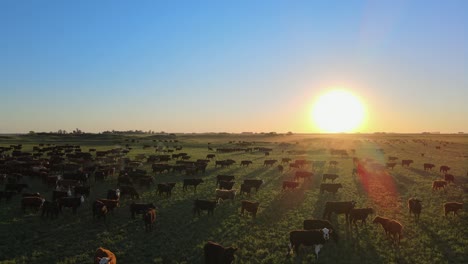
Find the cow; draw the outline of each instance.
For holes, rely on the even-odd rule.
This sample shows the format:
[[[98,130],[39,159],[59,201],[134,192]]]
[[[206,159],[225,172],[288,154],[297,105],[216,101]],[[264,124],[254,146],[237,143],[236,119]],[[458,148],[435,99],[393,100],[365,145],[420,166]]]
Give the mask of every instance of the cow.
[[[366,222],[368,215],[374,213],[374,210],[371,208],[354,208],[350,210],[349,215],[350,224],[352,224],[353,223],[356,227],[357,225],[357,221],[360,220],[361,220],[361,225],[364,225]]]
[[[445,185],[446,187],[447,183],[445,180],[435,180],[437,181],[433,181],[432,188],[433,190],[437,190],[441,189],[441,188],[445,190]]]
[[[38,210],[42,207],[45,200],[44,198],[40,197],[31,196],[29,197],[23,197],[21,201],[21,209],[25,212],[27,207],[29,207]]]
[[[283,173],[284,169],[285,168],[281,165],[278,165],[277,168],[279,172],[279,173]]]
[[[445,165],[441,165],[443,166],[440,166],[440,172],[443,173],[447,173],[450,169],[451,168]]]
[[[250,195],[250,194],[252,187],[251,185],[247,184],[241,184],[240,190],[240,194],[242,194],[246,193],[246,194]]]
[[[216,189],[215,192],[216,198],[219,202],[219,199],[224,200],[228,199],[233,200],[234,200],[235,196],[237,191],[235,189],[229,190]]]
[[[84,201],[84,197],[82,196],[80,197],[63,197],[59,199],[58,200],[59,208],[60,212],[62,212],[62,208],[65,207],[72,208],[73,213],[76,214],[76,212],[78,208]]]
[[[313,172],[305,171],[296,171],[295,174],[294,178],[296,181],[300,179],[305,179],[303,180],[309,179],[313,176]]]
[[[295,189],[299,186],[299,182],[293,181],[283,181],[282,185],[282,189],[283,191],[287,189]]]
[[[130,210],[131,216],[134,220],[136,214],[143,214],[149,209],[156,209],[156,206],[152,203],[134,203],[130,204]]]
[[[235,178],[235,176],[231,175],[217,175],[217,185],[218,185],[220,181],[233,181]]]
[[[213,215],[215,207],[216,207],[217,203],[217,201],[209,200],[205,200],[197,199],[194,202],[193,215],[194,217],[197,213],[199,217],[200,215],[200,211],[207,211],[208,215]]]
[[[146,212],[143,215],[143,219],[145,226],[145,230],[148,231],[152,231],[155,222],[156,216],[156,210],[152,208],[148,208]]]
[[[331,232],[331,236],[335,242],[338,242],[338,233],[334,231],[336,230],[335,229],[330,222],[331,221],[319,219],[305,219],[303,222],[303,229],[306,230],[322,229],[325,228],[329,229]]]
[[[133,199],[139,199],[140,197],[138,193],[134,187],[132,186],[128,186],[124,185],[119,187],[120,193],[120,197],[130,196]]]
[[[288,164],[291,160],[291,158],[282,158],[281,163],[284,164]]]
[[[252,217],[255,218],[258,210],[259,204],[259,202],[250,201],[246,200],[242,200],[241,203],[241,215],[244,215],[244,211],[246,211],[252,214]]]
[[[204,250],[205,264],[231,264],[234,260],[235,258],[234,253],[236,252],[237,248],[231,247],[224,247],[217,243],[210,241],[208,241],[204,246]]]
[[[356,202],[354,201],[347,201],[339,202],[334,201],[330,201],[326,202],[324,211],[322,219],[323,218],[328,217],[326,218],[330,221],[331,213],[341,214],[345,214],[346,222],[346,223],[350,222],[348,220],[350,211],[355,207]]]
[[[5,191],[14,191],[18,193],[22,192],[24,188],[25,189],[28,189],[29,187],[29,185],[24,183],[9,183],[5,184]]]
[[[139,180],[139,186],[146,187],[148,187],[154,183],[153,178],[150,176],[143,176],[145,177],[140,177]]]
[[[343,187],[341,183],[336,184],[332,183],[333,184],[327,183],[321,183],[320,188],[320,193],[323,193],[325,191],[335,194],[336,194],[339,189]]]
[[[424,162],[423,167],[425,171],[432,170],[433,167],[435,167],[435,165],[430,163],[425,163]]]
[[[105,218],[108,211],[106,205],[102,202],[98,200],[95,200],[92,205],[93,219],[97,216],[98,219],[103,217]]]
[[[56,201],[49,201],[45,200],[42,206],[42,217],[44,217],[44,215],[47,217],[55,218],[58,217],[59,211],[60,211],[58,202]]]
[[[90,186],[78,186],[74,187],[74,194],[75,196],[79,196],[83,195],[84,196],[89,197],[90,193]]]
[[[409,165],[415,161],[412,160],[402,160],[401,163],[402,167],[406,166],[407,167],[411,166]]]
[[[291,231],[289,235],[290,239],[288,256],[289,255],[294,252],[298,252],[300,245],[309,246],[315,246],[315,252],[317,261],[320,250],[323,246],[329,239],[331,231],[327,228],[322,229],[308,230],[297,230]]]
[[[162,193],[166,193],[166,197],[170,197],[172,193],[172,189],[175,187],[176,183],[174,182],[170,182],[166,183],[161,183],[157,184],[157,191],[160,196]]]
[[[255,179],[245,179],[243,183],[250,186],[251,188],[255,188],[256,192],[258,192],[258,190],[263,183],[263,180]]]
[[[452,182],[450,183],[454,183],[454,176],[451,174],[445,174],[444,178],[447,183]]]
[[[408,198],[408,203],[409,215],[414,214],[414,216],[417,222],[419,220],[420,214],[422,209],[421,200],[414,198],[410,198],[409,200]]]
[[[242,160],[240,164],[240,166],[247,166],[248,167],[251,163],[252,165],[252,161],[248,160]]]
[[[329,179],[333,182],[335,182],[333,181],[339,177],[339,176],[335,174],[323,174],[322,177],[322,181],[324,182],[328,179]]]
[[[233,181],[220,181],[219,184],[219,189],[223,189],[230,190],[234,187],[232,186],[236,183]]]
[[[103,198],[97,200],[107,205],[106,206],[107,210],[113,212],[113,211],[115,208],[120,206],[119,200],[117,199],[101,199]]]
[[[204,182],[202,179],[194,178],[190,178],[188,179],[184,179],[183,182],[183,191],[186,191],[188,186],[194,186],[194,193],[196,193],[196,189],[198,185]]]
[[[453,212],[453,215],[458,215],[458,210],[464,209],[463,208],[463,203],[455,202],[448,202],[444,204],[444,212],[446,217],[448,213]]]
[[[107,199],[115,200],[119,200],[120,198],[120,189],[109,189],[107,193]]]
[[[396,239],[398,235],[398,243],[400,243],[400,239],[401,241],[403,227],[402,224],[395,220],[383,217],[377,216],[376,216],[373,221],[374,225],[376,223],[380,223],[382,226],[384,230],[386,235],[391,235],[393,240],[396,242]]]
[[[393,170],[396,165],[396,163],[394,162],[389,162],[391,163],[387,162],[386,164],[386,168],[391,168]]]
[[[206,157],[206,159],[212,159],[216,157],[216,155],[214,154],[207,154]]]
[[[99,247],[96,251],[94,255],[94,264],[117,264],[117,260],[115,255],[110,250]]]

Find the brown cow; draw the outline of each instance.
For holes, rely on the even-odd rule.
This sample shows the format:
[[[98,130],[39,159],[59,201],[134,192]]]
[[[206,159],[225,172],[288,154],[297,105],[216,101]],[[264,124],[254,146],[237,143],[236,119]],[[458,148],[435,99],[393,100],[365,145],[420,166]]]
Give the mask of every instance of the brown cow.
[[[113,208],[119,207],[119,200],[117,199],[98,199],[97,201],[101,202],[105,204],[108,211],[112,211],[115,209]]]
[[[97,216],[98,219],[103,217],[105,219],[106,216],[108,211],[106,205],[102,202],[98,200],[95,200],[92,205],[93,217],[93,219]]]
[[[458,215],[458,212],[456,211],[463,209],[463,203],[455,202],[448,202],[444,204],[444,212],[446,217],[449,212],[453,212],[453,215]]]
[[[395,220],[390,219],[384,217],[376,216],[373,221],[373,223],[380,223],[385,231],[386,235],[391,235],[394,241],[396,241],[396,237],[398,236],[398,243],[400,243],[400,239],[401,241],[403,227],[402,224]]]
[[[437,190],[441,189],[441,188],[445,190],[445,185],[446,187],[447,183],[445,180],[435,180],[437,181],[433,181],[432,188],[433,190]]]
[[[200,211],[207,211],[208,215],[213,215],[214,210],[217,204],[217,201],[205,200],[197,199],[194,202],[193,215],[194,217],[197,213],[199,217],[200,215]]]
[[[314,176],[313,172],[305,171],[296,171],[294,179],[297,181],[297,180],[302,179],[307,180],[305,179],[309,179]]]
[[[253,218],[255,218],[258,210],[259,204],[259,202],[248,201],[246,200],[242,200],[241,203],[241,215],[244,215],[244,210],[252,214]]]
[[[257,179],[245,179],[243,182],[243,184],[249,185],[251,188],[255,188],[256,192],[258,192],[258,190],[263,183],[263,180]]]
[[[389,162],[391,163],[386,163],[386,168],[391,168],[393,170],[396,164],[395,162]]]
[[[406,166],[409,167],[412,162],[413,164],[413,160],[402,160],[402,167]]]
[[[449,183],[449,182],[454,183],[454,176],[451,174],[445,174],[445,175],[444,177],[446,182]]]
[[[433,167],[435,167],[435,165],[430,163],[425,163],[424,162],[423,167],[425,171],[430,170],[432,170]]]
[[[360,220],[361,220],[361,225],[364,225],[366,222],[368,215],[374,213],[374,210],[371,208],[354,208],[350,210],[349,214],[350,224],[353,223],[356,227],[357,225],[357,221]]]
[[[94,257],[94,264],[117,264],[116,256],[110,250],[99,247],[96,251]]]
[[[446,173],[450,170],[450,169],[451,168],[445,165],[441,165],[443,166],[440,166],[440,172],[443,173],[441,172]]]
[[[148,209],[144,215],[143,216],[143,220],[145,224],[145,230],[148,231],[152,231],[156,216],[156,212],[155,209],[151,208],[148,208]]]
[[[237,248],[232,247],[228,247],[226,248],[222,246],[221,245],[211,241],[208,241],[204,246],[204,250],[205,264],[231,264],[234,260],[234,253],[236,252]]]
[[[242,160],[240,164],[240,166],[248,166],[253,163],[251,162],[253,161],[247,160]]]
[[[216,199],[219,200],[219,199],[224,200],[231,199],[229,200],[234,200],[235,196],[237,191],[234,189],[228,190],[216,189],[215,191]]]
[[[21,201],[21,209],[25,212],[27,207],[29,207],[38,210],[42,207],[45,200],[44,198],[40,197],[31,196],[29,197],[23,197]]]

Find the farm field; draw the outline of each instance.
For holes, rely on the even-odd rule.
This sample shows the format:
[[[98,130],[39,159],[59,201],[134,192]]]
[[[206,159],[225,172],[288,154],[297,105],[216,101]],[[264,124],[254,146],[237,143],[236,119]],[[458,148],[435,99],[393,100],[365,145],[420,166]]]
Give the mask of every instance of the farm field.
[[[113,149],[129,149],[128,153],[114,158],[115,174],[97,182],[92,172],[84,185],[89,185],[91,192],[74,215],[68,207],[55,219],[42,217],[40,212],[21,210],[21,194],[14,195],[10,201],[0,200],[0,263],[92,263],[94,253],[99,246],[109,249],[117,256],[118,263],[204,263],[203,247],[208,240],[227,246],[237,247],[234,263],[468,263],[468,214],[465,209],[468,199],[468,135],[378,134],[245,135],[237,134],[116,135],[87,134],[62,136],[44,135],[1,135],[0,147],[22,144],[21,152],[38,153],[33,147],[80,145],[82,153],[96,148],[92,153],[93,160],[79,163],[91,166],[110,161],[96,158],[96,153]],[[322,219],[326,201],[356,201],[356,208],[372,207],[375,212],[368,217],[366,225],[347,225],[344,215],[332,214],[330,220],[339,238],[338,242],[331,240],[324,245],[317,261],[313,247],[302,247],[299,253],[288,257],[289,231],[302,229],[304,219]],[[105,219],[94,219],[91,205],[94,200],[106,197],[108,190],[118,188],[117,179],[120,171],[125,168],[128,161],[142,162],[136,169],[144,170],[153,178],[154,184],[146,186],[134,185],[140,195],[139,199],[121,198],[119,207],[108,213]],[[253,190],[250,195],[237,193],[235,199],[222,201],[216,207],[212,216],[203,211],[200,216],[193,214],[194,199],[215,199],[216,175],[235,175],[234,189],[239,190],[244,179],[262,179],[263,183],[257,192]],[[192,175],[175,171],[154,173],[147,159],[150,155],[170,155],[187,152],[190,161],[205,159],[208,154],[214,154],[215,158],[209,161],[205,172]],[[146,232],[141,215],[131,219],[129,206],[133,202],[156,204],[156,222],[153,231]],[[403,236],[399,246],[386,237],[380,224],[373,224],[372,220],[376,215],[398,220],[403,226]],[[28,184],[29,188],[22,192],[37,192],[50,201],[54,188],[44,184],[42,178],[24,173],[19,182]],[[395,168],[372,171],[363,175],[353,175],[354,158],[385,166],[390,157],[397,157]],[[340,176],[333,182],[343,186],[336,194],[320,193],[321,176],[328,173]],[[432,190],[432,181],[444,179],[444,174],[438,170],[441,165],[448,165],[455,180],[442,190]],[[293,181],[297,170],[311,171],[314,175],[309,179],[299,179],[298,189],[282,191],[282,181]],[[422,212],[418,222],[408,213],[407,200],[414,196],[422,201]],[[256,201],[260,203],[256,219],[249,214],[240,215],[241,200]],[[284,157],[294,160],[324,161],[323,166],[309,164],[299,170],[281,162]],[[465,207],[455,215],[444,216],[443,205],[447,201],[464,203]],[[159,195],[155,185],[162,182],[177,182],[171,196]],[[192,187],[183,192],[182,183],[185,178],[203,178],[195,193]],[[236,161],[230,166],[215,166],[215,161],[229,159]],[[253,150],[224,153],[216,150],[231,148],[249,149]],[[407,167],[400,166],[403,158],[415,161]],[[264,160],[278,160],[273,166],[264,166]],[[332,149],[346,150],[347,155],[336,155]],[[430,170],[424,170],[423,163],[430,163],[436,166]],[[253,161],[249,166],[240,166],[242,160]],[[257,148],[271,148],[268,156]],[[179,159],[173,158],[166,163],[174,166]],[[44,159],[48,157],[45,153],[35,159]],[[276,165],[285,166],[281,173]],[[11,155],[13,150],[7,150],[4,155]],[[336,166],[330,165],[329,161],[337,161]],[[1,191],[7,183],[2,181]],[[0,164],[6,164],[2,157]]]

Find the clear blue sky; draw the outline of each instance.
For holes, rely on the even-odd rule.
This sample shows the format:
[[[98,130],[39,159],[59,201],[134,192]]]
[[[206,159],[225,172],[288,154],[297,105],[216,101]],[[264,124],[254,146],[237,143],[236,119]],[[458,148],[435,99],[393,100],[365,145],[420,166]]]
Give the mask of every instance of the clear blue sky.
[[[437,131],[448,132],[468,131],[468,1],[251,1],[47,1],[0,0],[0,133],[14,132],[72,130],[76,128],[89,132],[136,129],[175,132],[215,132],[270,131],[317,132],[310,122],[310,110],[315,98],[331,87],[340,86],[358,95],[368,108],[368,120],[362,132],[384,131],[403,132]]]

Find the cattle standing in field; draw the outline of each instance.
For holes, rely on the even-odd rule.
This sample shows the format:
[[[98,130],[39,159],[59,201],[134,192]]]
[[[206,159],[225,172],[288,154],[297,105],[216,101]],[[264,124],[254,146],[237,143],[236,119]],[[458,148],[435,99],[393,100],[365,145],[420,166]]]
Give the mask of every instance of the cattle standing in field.
[[[444,204],[444,212],[446,217],[448,213],[453,212],[453,215],[458,215],[458,212],[456,211],[463,209],[463,203],[453,202],[448,202]]]
[[[217,185],[218,185],[220,181],[233,181],[235,178],[235,176],[231,175],[217,175],[217,183],[216,181]]]
[[[186,191],[188,186],[194,186],[194,193],[196,193],[196,189],[199,184],[203,183],[203,180],[201,179],[195,178],[191,178],[189,179],[184,179],[183,182],[183,191]]]
[[[263,180],[255,179],[245,179],[243,183],[251,187],[251,188],[255,188],[256,192],[258,192],[258,190],[263,183]]]
[[[447,173],[450,169],[451,168],[445,165],[441,165],[443,166],[440,166],[440,172],[443,173]]]
[[[250,193],[252,188],[253,187],[247,184],[241,184],[240,191],[240,193],[241,195],[245,193],[249,195],[250,195]]]
[[[420,214],[422,209],[421,200],[415,198],[411,198],[408,200],[408,204],[409,214],[414,214],[414,216],[417,222],[419,220]]]
[[[333,181],[339,177],[339,176],[335,174],[323,174],[322,177],[322,181],[324,182],[328,179],[329,179],[333,182],[335,182]]]
[[[107,210],[113,212],[114,208],[119,207],[119,200],[117,199],[98,199],[98,201],[104,203],[106,206]]]
[[[242,200],[241,203],[241,215],[244,215],[244,211],[246,211],[252,214],[252,217],[255,218],[258,210],[259,204],[259,202],[248,201],[246,200]]]
[[[140,197],[138,193],[134,187],[132,186],[121,186],[119,187],[120,193],[120,197],[130,196],[133,199],[139,199]]]
[[[166,183],[161,183],[157,184],[157,191],[160,196],[162,193],[166,193],[166,197],[170,197],[172,193],[172,189],[175,187],[176,183],[174,182],[170,182]]]
[[[329,221],[332,213],[341,214],[345,214],[346,222],[347,224],[349,221],[349,214],[351,210],[355,207],[356,202],[354,201],[348,201],[340,202],[331,201],[327,202],[326,202],[324,211],[323,216],[323,218],[327,218]]]
[[[403,226],[398,221],[383,217],[377,216],[373,219],[373,223],[380,223],[382,226],[387,236],[391,234],[393,241],[397,242],[396,238],[398,235],[398,242],[399,244],[402,236],[402,234]]]
[[[425,163],[424,162],[423,167],[425,171],[432,170],[433,167],[435,167],[435,165],[430,163]]]
[[[325,191],[329,192],[333,194],[336,194],[339,189],[344,187],[339,182],[338,184],[322,183],[320,186],[320,193],[323,193]]]
[[[153,230],[153,226],[155,222],[156,214],[156,213],[155,209],[151,208],[150,208],[144,213],[143,218],[143,220],[145,224],[145,230],[147,231],[151,231]]]
[[[445,185],[446,187],[447,183],[445,180],[435,180],[437,181],[433,181],[432,188],[433,190],[437,190],[441,189],[441,188],[445,190]]]
[[[216,189],[215,191],[216,199],[219,200],[219,199],[224,200],[228,199],[233,200],[234,200],[236,194],[236,190],[235,189],[229,190]]]
[[[403,160],[401,161],[402,163],[402,167],[405,167],[403,166],[409,167],[411,163],[415,162],[412,160]]]
[[[104,219],[106,216],[108,211],[106,205],[102,202],[98,200],[95,200],[92,205],[93,217],[94,219],[97,215],[98,220],[99,219],[103,217]]]
[[[329,239],[331,231],[327,228],[322,229],[308,230],[295,230],[290,232],[290,242],[289,246],[290,250],[288,253],[288,255],[295,252],[298,253],[300,245],[309,246],[315,246],[315,252],[317,261],[320,250],[323,246]]]
[[[198,214],[199,217],[200,215],[200,211],[207,211],[208,215],[213,215],[215,207],[216,207],[217,203],[217,201],[207,200],[196,199],[194,202],[193,215]]]
[[[94,257],[94,264],[117,264],[116,257],[110,250],[105,249],[101,247],[99,247],[96,251]]]
[[[58,200],[60,213],[61,211],[62,213],[62,208],[65,207],[72,208],[73,213],[75,214],[78,208],[84,201],[84,197],[82,196],[80,197],[63,197]]]
[[[296,181],[300,179],[304,179],[304,180],[308,179],[312,179],[310,178],[313,177],[313,172],[305,171],[296,171],[295,176],[296,177],[294,177]]]
[[[233,181],[219,181],[219,188],[221,189],[230,190],[234,187],[232,186],[236,183]]]
[[[47,217],[55,218],[58,217],[59,211],[60,211],[58,202],[56,201],[44,201],[43,205],[42,206],[42,217],[45,215]]]
[[[31,196],[33,197],[23,197],[21,201],[21,209],[25,212],[27,207],[35,209],[38,211],[43,205],[45,199],[41,197],[37,197]]]
[[[360,220],[361,220],[361,225],[364,225],[366,222],[368,215],[374,213],[374,210],[371,208],[354,208],[350,210],[349,214],[350,224],[355,224],[353,225],[357,226],[357,221]]]
[[[303,226],[304,230],[313,230],[326,228],[330,230],[331,231],[331,235],[335,242],[338,242],[338,234],[335,230],[331,223],[327,220],[315,219],[305,219],[303,222]]]
[[[291,158],[282,158],[281,163],[284,164],[288,164],[291,160]]]
[[[264,162],[264,166],[270,166],[274,165],[277,161],[278,160],[265,160]]]
[[[133,203],[129,205],[131,206],[130,207],[131,216],[134,220],[136,214],[142,214],[146,212],[147,212],[148,209],[156,209],[156,206],[152,203]]]
[[[454,183],[454,176],[451,174],[445,174],[444,178],[447,183],[452,182],[450,183]]]
[[[282,189],[283,191],[287,189],[296,189],[299,185],[299,183],[295,181],[283,181],[282,185]]]
[[[247,160],[242,160],[240,164],[240,166],[248,166],[253,163],[251,162],[253,161]]]
[[[234,260],[234,254],[237,249],[237,248],[230,247],[226,248],[218,244],[211,241],[208,241],[204,246],[204,250],[205,264],[231,264]]]
[[[214,154],[207,154],[206,159],[211,159],[215,158],[216,155]]]
[[[394,162],[389,162],[391,163],[386,163],[386,168],[389,168],[393,170],[396,165],[396,163]]]

